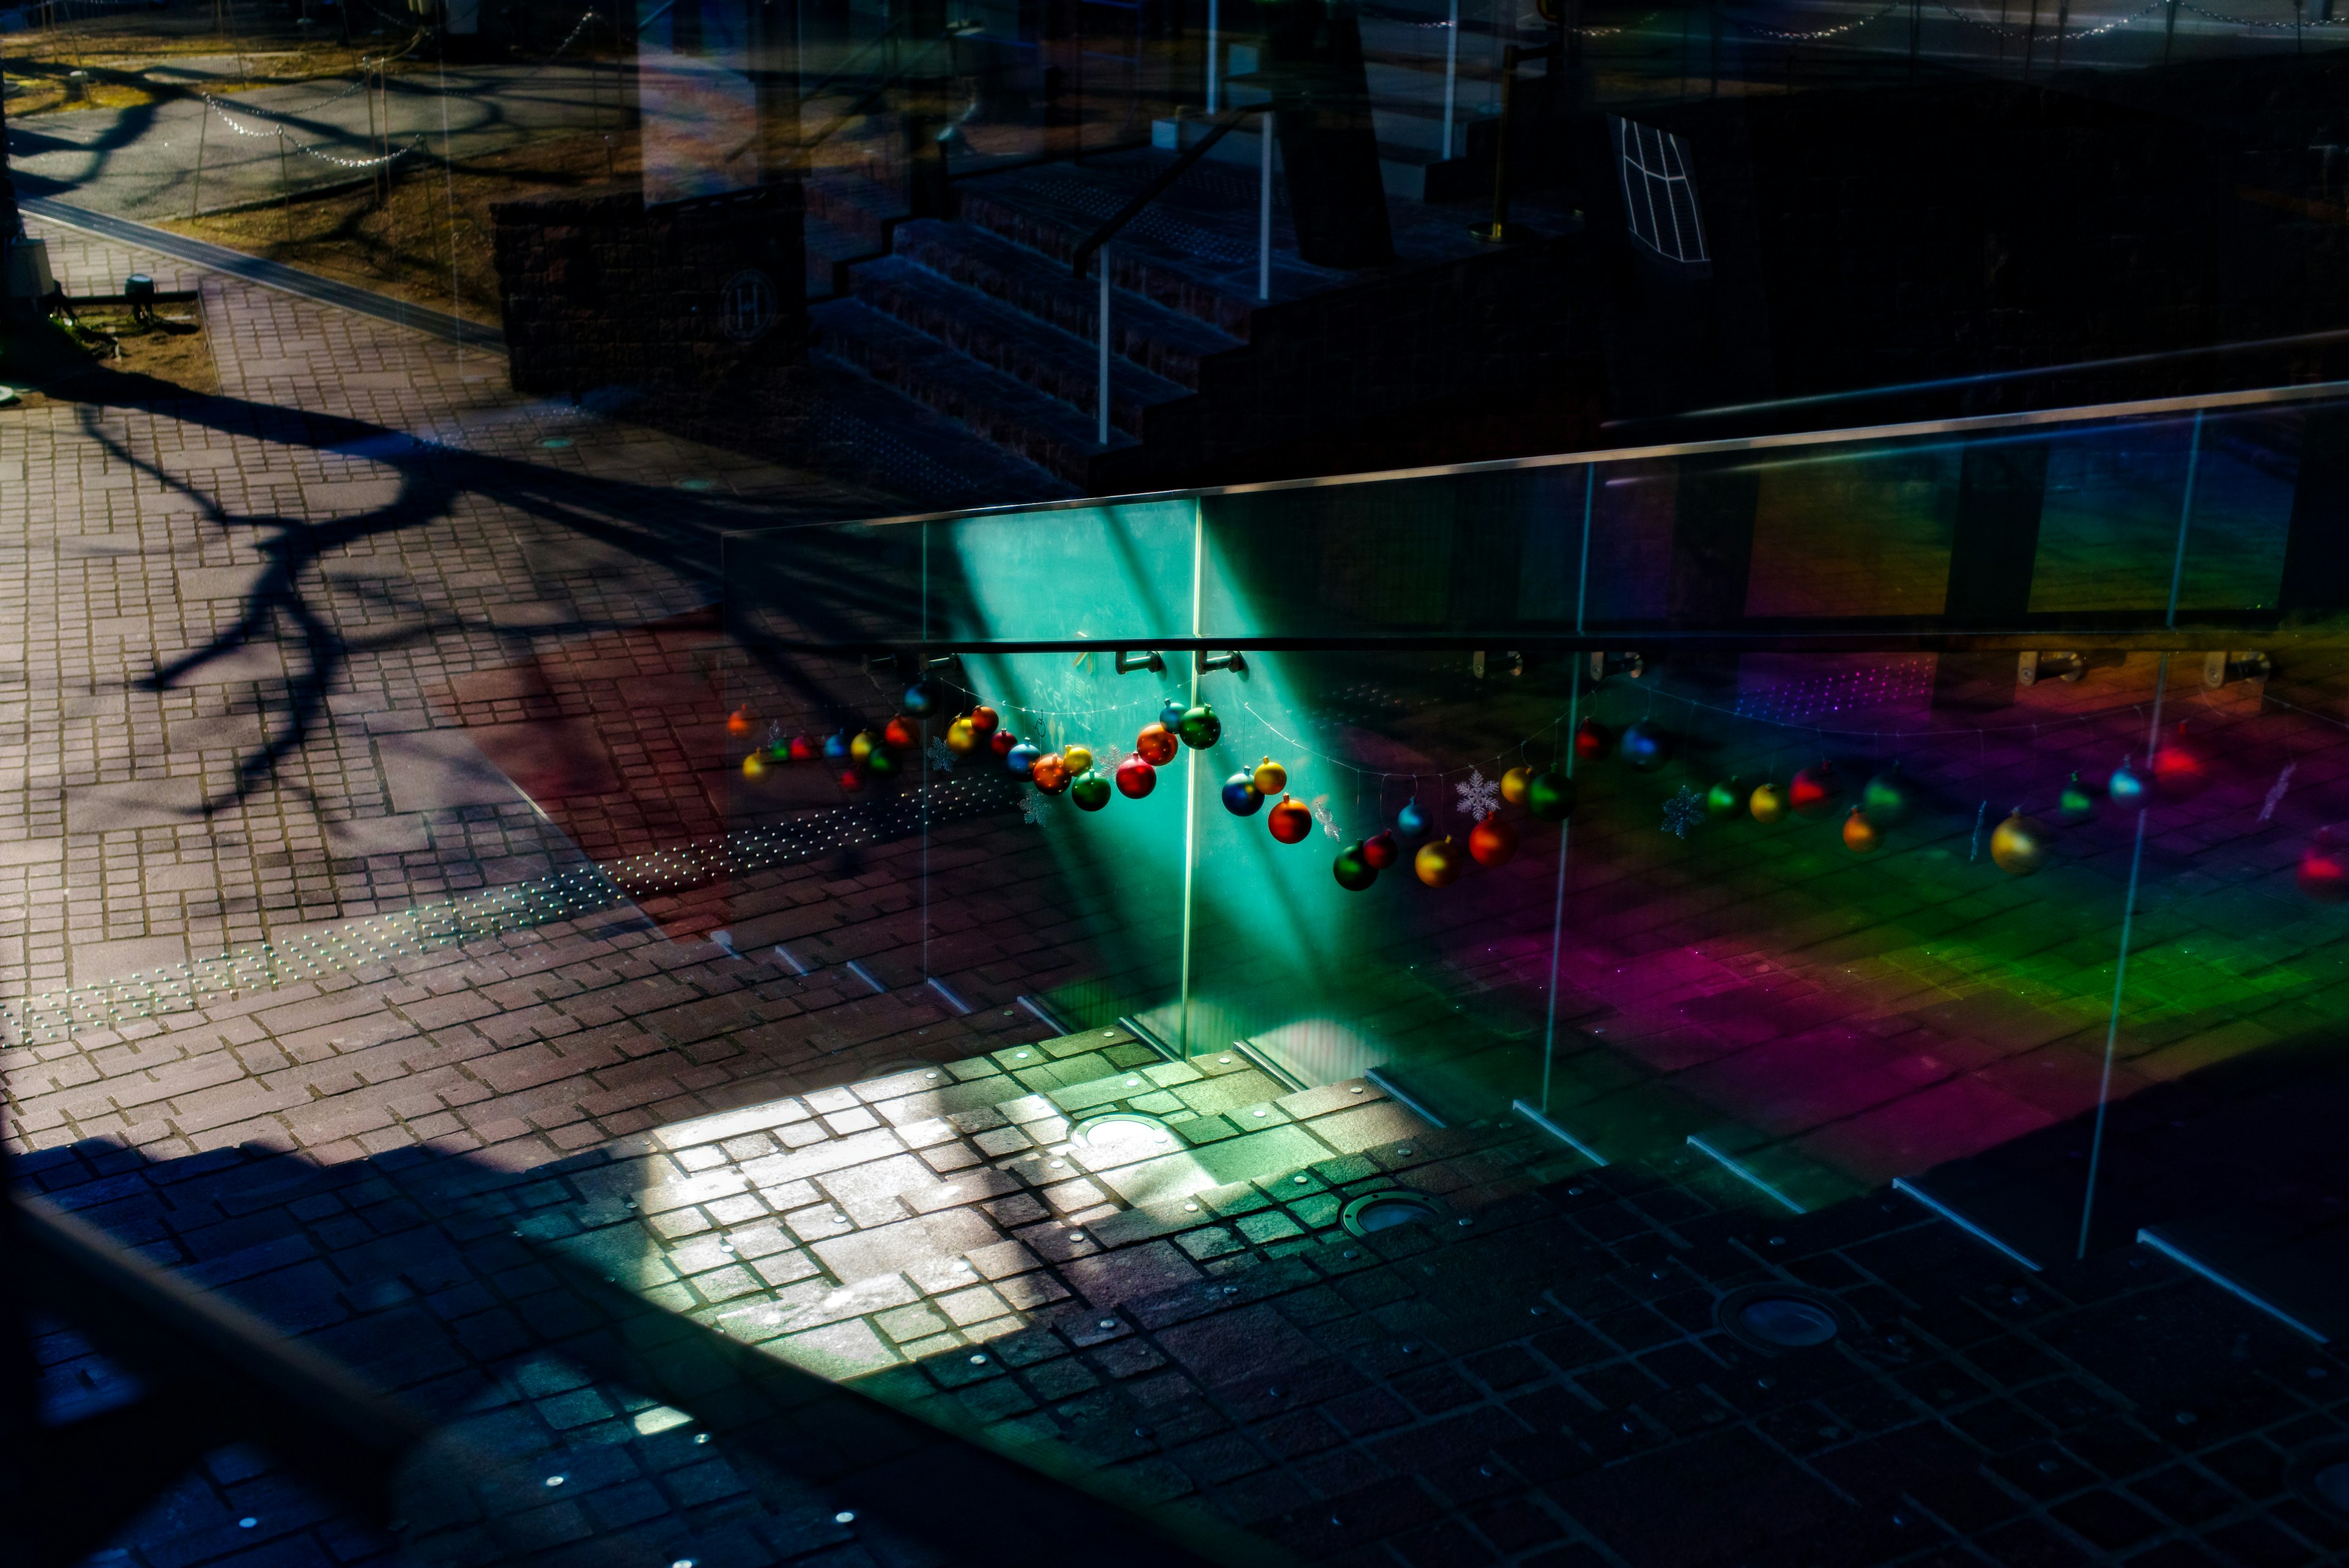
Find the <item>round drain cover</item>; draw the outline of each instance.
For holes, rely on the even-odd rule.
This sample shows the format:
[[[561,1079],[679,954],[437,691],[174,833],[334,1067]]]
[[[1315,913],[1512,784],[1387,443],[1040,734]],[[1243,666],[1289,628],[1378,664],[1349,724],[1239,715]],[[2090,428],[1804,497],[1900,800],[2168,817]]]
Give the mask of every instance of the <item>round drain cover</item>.
[[[1765,1297],[1747,1303],[1738,1312],[1739,1324],[1750,1334],[1767,1344],[1789,1347],[1808,1347],[1826,1344],[1837,1335],[1839,1326],[1833,1313],[1815,1302],[1795,1297]]]
[[[1392,1191],[1371,1194],[1353,1200],[1346,1208],[1340,1219],[1346,1230],[1359,1237],[1396,1227],[1426,1222],[1439,1217],[1441,1210],[1435,1203],[1416,1194]]]

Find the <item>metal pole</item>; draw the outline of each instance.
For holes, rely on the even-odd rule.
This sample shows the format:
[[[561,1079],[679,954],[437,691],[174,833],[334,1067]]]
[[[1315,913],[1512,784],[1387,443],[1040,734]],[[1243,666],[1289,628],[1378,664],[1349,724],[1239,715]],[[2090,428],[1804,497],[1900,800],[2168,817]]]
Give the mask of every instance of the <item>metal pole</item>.
[[[2075,1256],[2084,1260],[2088,1248],[2122,1004],[2147,822],[2147,805],[2141,804],[2137,815],[2097,1101]],[[2193,425],[2165,621],[2167,628],[2175,628],[2198,477],[2204,414],[2198,409]],[[2149,778],[2157,753],[2170,654],[2160,655],[2144,763]]]
[[[1205,101],[1206,113],[1211,116],[1218,112],[1219,65],[1219,0],[1208,0],[1206,31],[1206,57]]]
[[[1111,286],[1108,252],[1105,248],[1095,257],[1100,275],[1098,321],[1099,382],[1097,417],[1097,441],[1105,448],[1109,444],[1111,427]]]
[[[1261,151],[1258,234],[1259,245],[1258,268],[1258,296],[1260,300],[1269,300],[1272,213],[1273,150],[1275,129],[1275,114],[1268,109],[1260,117]]]
[[[1460,19],[1460,0],[1451,0],[1447,30],[1441,150],[1441,157],[1447,161],[1453,157],[1456,93],[1456,82]]]
[[[209,100],[200,94],[198,99],[199,111],[199,146],[194,172],[190,217],[194,220],[201,213],[201,186],[209,122],[212,111]]]

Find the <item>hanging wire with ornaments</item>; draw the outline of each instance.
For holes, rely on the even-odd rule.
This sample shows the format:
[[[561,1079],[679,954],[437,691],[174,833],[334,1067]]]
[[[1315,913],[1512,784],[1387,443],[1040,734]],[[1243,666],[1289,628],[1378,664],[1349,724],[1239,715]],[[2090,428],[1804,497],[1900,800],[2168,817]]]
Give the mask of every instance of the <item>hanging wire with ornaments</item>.
[[[320,151],[316,145],[295,142],[285,127],[274,125],[268,130],[254,129],[239,122],[218,99],[205,93],[202,99],[229,130],[241,136],[265,140],[274,138],[284,142],[289,151],[299,152],[323,162],[347,169],[364,169],[382,166],[404,157],[423,154],[426,143],[421,133],[417,134],[410,145],[375,158],[352,160]]]

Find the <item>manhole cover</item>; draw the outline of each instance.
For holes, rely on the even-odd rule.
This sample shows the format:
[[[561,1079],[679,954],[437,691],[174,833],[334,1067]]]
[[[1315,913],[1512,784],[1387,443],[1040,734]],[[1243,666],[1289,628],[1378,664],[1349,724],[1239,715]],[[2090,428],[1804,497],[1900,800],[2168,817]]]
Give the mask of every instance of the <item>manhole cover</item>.
[[[1370,1194],[1348,1203],[1340,1218],[1345,1230],[1357,1236],[1367,1236],[1374,1231],[1427,1222],[1440,1217],[1442,1211],[1434,1202],[1417,1194],[1397,1191]]]
[[[1135,1112],[1116,1112],[1081,1122],[1072,1131],[1071,1139],[1096,1157],[1096,1161],[1143,1158],[1173,1151],[1179,1147],[1170,1126],[1158,1118]]]
[[[1797,1297],[1772,1296],[1747,1302],[1737,1310],[1737,1323],[1753,1337],[1770,1345],[1786,1347],[1808,1347],[1825,1344],[1837,1336],[1840,1327],[1833,1312],[1816,1303]]]

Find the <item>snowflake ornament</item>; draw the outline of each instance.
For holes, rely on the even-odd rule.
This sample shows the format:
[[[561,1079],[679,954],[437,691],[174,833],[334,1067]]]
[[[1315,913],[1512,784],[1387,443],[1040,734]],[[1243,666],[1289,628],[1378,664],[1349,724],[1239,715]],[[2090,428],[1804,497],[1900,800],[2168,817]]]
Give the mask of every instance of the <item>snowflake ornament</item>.
[[[1342,842],[1342,836],[1338,826],[1333,811],[1328,804],[1328,795],[1315,798],[1310,806],[1311,815],[1330,839]]]
[[[1052,804],[1052,797],[1030,785],[1022,792],[1021,804],[1024,821],[1030,826],[1043,826]]]
[[[1664,805],[1662,829],[1683,840],[1691,829],[1702,824],[1706,816],[1704,797],[1690,786],[1684,785]]]
[[[1472,769],[1468,780],[1454,786],[1459,800],[1456,809],[1479,822],[1496,813],[1500,803],[1498,781],[1485,779],[1479,770]]]
[[[1094,751],[1093,771],[1107,776],[1113,775],[1118,766],[1128,753],[1114,744],[1105,744]]]
[[[956,755],[942,738],[934,737],[927,745],[926,755],[929,765],[933,770],[943,772],[951,771],[957,760]]]

